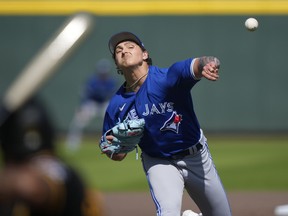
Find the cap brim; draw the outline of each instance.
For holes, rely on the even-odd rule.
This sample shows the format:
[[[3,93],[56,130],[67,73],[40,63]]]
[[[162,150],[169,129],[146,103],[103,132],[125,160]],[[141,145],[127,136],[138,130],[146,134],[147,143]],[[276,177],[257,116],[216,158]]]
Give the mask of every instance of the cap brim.
[[[132,41],[139,45],[141,48],[145,49],[143,44],[139,38],[137,36],[130,32],[121,32],[112,36],[109,41],[109,48],[110,52],[114,55],[114,52],[116,47],[120,42],[127,41]]]

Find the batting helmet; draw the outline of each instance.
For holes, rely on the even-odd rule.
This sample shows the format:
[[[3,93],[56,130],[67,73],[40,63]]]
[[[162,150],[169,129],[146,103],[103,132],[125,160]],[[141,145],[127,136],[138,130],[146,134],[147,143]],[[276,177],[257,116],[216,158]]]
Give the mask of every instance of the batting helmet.
[[[6,160],[20,161],[28,157],[32,154],[36,153],[42,150],[52,150],[54,143],[54,129],[51,122],[47,112],[44,107],[40,102],[40,101],[35,98],[30,100],[24,105],[19,109],[10,115],[5,122],[1,125],[0,132],[0,142],[4,159]]]

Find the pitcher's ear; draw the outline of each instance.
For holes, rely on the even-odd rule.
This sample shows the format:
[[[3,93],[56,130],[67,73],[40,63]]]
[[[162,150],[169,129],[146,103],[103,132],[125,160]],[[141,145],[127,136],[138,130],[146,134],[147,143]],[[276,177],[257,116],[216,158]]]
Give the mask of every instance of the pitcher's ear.
[[[149,55],[147,51],[145,50],[143,53],[143,59],[146,60],[149,58]]]

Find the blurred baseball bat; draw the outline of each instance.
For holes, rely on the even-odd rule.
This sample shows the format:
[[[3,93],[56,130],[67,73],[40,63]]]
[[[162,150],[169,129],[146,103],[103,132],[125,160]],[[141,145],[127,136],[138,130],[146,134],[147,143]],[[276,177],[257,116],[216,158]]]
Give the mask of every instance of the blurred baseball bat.
[[[0,127],[9,115],[9,114],[21,107],[39,88],[50,77],[51,77],[60,65],[62,65],[67,58],[83,40],[93,28],[93,18],[91,15],[84,13],[80,13],[70,17],[59,29],[55,34],[43,47],[27,65],[5,93],[2,100],[0,115]]]

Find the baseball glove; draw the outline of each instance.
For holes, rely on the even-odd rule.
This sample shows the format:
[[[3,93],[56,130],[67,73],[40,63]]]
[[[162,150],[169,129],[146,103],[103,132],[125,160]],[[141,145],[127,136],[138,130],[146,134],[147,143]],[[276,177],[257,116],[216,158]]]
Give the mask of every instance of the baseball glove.
[[[100,148],[103,153],[112,155],[111,156],[111,157],[116,153],[127,153],[133,151],[136,147],[140,140],[143,135],[143,134],[145,123],[144,119],[138,119],[130,120],[126,119],[109,130],[102,136],[100,144]],[[106,136],[108,135],[113,135],[113,139],[111,142],[107,140]]]

